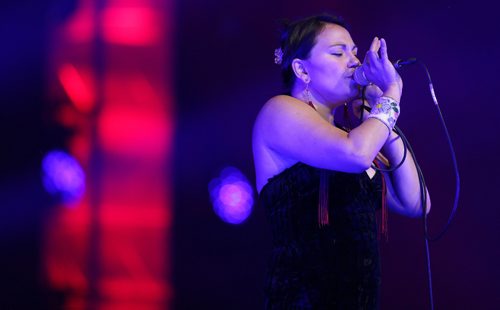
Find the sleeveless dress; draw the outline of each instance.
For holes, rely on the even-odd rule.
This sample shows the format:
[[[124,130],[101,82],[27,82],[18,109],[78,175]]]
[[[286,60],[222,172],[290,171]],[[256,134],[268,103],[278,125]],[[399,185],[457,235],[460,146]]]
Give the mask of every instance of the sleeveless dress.
[[[320,228],[318,222],[318,206],[320,170],[299,162],[269,180],[260,193],[259,200],[266,212],[272,231],[273,245],[264,287],[265,309],[379,309],[380,267],[376,216],[375,211],[381,207],[381,175],[378,171],[371,180],[365,172],[358,174],[328,171],[329,185],[329,196],[328,209],[330,221],[328,226]]]

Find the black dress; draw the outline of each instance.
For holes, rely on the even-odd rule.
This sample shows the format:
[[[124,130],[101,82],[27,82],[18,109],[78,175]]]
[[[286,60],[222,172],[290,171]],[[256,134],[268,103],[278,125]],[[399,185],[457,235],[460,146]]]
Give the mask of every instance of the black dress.
[[[375,210],[381,206],[381,176],[378,172],[371,180],[366,173],[355,174],[329,171],[329,225],[319,229],[318,218],[318,205],[320,169],[298,163],[269,180],[262,190],[259,199],[261,204],[265,209],[272,229],[273,239],[273,247],[264,290],[267,309],[378,309],[380,280],[380,268]]]

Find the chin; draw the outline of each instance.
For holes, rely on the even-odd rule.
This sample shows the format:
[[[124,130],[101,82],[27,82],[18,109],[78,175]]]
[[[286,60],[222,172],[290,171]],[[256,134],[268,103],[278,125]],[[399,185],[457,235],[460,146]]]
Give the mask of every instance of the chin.
[[[358,89],[359,88],[351,88],[349,92],[346,93],[344,102],[349,102],[355,99],[359,98],[361,93],[360,92]]]
[[[353,84],[348,87],[344,89],[337,89],[336,92],[331,92],[331,96],[329,101],[336,104],[343,104],[347,102],[351,102],[351,101],[360,97],[360,93],[359,89],[356,84]]]

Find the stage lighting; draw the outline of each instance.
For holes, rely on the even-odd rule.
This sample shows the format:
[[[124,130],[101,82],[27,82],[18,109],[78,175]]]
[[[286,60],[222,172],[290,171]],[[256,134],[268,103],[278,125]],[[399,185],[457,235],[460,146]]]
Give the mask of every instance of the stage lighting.
[[[244,222],[251,213],[254,201],[252,187],[247,179],[237,168],[231,167],[227,167],[221,171],[220,176],[212,180],[209,184],[209,191],[214,211],[224,222],[232,224],[240,224]]]
[[[85,175],[82,168],[77,160],[69,154],[60,150],[54,150],[47,153],[42,162],[43,183],[46,190],[50,193],[61,198],[65,202],[73,202],[81,198],[85,190]]]

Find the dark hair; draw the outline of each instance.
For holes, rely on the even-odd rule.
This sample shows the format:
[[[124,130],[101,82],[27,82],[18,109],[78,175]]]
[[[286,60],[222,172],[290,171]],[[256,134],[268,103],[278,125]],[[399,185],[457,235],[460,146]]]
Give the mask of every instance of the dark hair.
[[[327,14],[322,14],[320,15],[312,16],[289,23],[284,22],[283,28],[280,39],[280,47],[283,53],[281,65],[282,75],[283,80],[286,90],[290,92],[296,77],[291,66],[292,62],[295,58],[306,59],[310,56],[310,52],[316,43],[316,39],[327,24],[335,24],[348,29],[346,22],[341,17]]]

